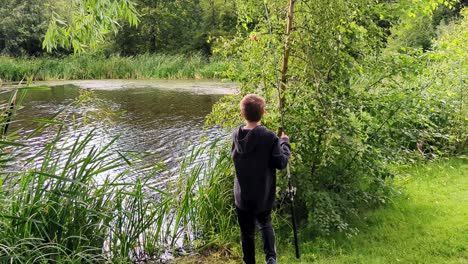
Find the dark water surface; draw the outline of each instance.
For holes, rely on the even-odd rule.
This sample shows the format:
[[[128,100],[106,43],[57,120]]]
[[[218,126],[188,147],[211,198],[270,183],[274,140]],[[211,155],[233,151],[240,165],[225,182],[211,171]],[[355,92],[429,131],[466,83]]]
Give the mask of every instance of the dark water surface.
[[[28,91],[24,104],[24,108],[19,113],[18,120],[25,120],[12,125],[12,129],[21,127],[25,127],[24,134],[38,125],[26,120],[33,118],[47,118],[66,107],[66,120],[71,123],[66,132],[71,137],[76,136],[92,128],[96,128],[93,144],[109,142],[114,136],[121,135],[117,142],[118,148],[124,151],[149,152],[155,152],[159,160],[163,161],[168,168],[174,168],[180,158],[192,144],[196,144],[203,130],[205,117],[211,110],[212,105],[224,95],[234,93],[236,89],[235,84],[206,81],[163,81],[157,80],[143,81],[104,80],[102,81],[42,82],[35,83],[34,85],[49,86],[51,90],[43,91]],[[91,98],[84,103],[74,106],[66,106],[77,100],[86,91],[91,91]],[[33,139],[33,143],[39,148],[45,141],[44,134]],[[222,132],[215,128],[208,128],[208,135],[212,137]]]

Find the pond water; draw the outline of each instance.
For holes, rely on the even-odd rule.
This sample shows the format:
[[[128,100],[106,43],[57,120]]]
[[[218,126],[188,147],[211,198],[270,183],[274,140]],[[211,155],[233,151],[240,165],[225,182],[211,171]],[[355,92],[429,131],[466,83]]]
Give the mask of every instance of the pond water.
[[[224,83],[212,81],[176,81],[146,80],[142,81],[130,80],[94,80],[92,81],[67,81],[37,82],[32,86],[48,86],[51,90],[41,91],[30,91],[25,98],[24,107],[19,113],[18,120],[23,120],[11,125],[13,129],[21,127],[25,128],[24,133],[38,126],[27,119],[34,118],[47,118],[65,108],[68,116],[66,120],[71,123],[66,133],[77,135],[93,127],[97,128],[95,141],[104,142],[108,141],[115,136],[120,135],[117,144],[122,151],[153,152],[157,154],[157,158],[161,161],[170,169],[176,167],[177,161],[191,145],[196,144],[203,131],[205,117],[211,110],[212,105],[224,95],[235,93],[236,85],[232,83]],[[91,91],[91,98],[82,104],[68,106],[87,91]],[[212,127],[207,132],[209,137],[214,137],[220,133],[219,129]],[[43,144],[44,138],[39,136],[32,140],[38,147]]]

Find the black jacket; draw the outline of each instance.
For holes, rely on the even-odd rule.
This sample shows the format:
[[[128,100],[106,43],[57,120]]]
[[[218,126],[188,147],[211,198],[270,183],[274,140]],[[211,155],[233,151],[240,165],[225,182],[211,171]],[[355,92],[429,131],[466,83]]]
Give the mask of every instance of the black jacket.
[[[272,209],[275,200],[276,182],[276,169],[284,169],[287,165],[291,148],[288,140],[281,140],[271,131],[262,126],[258,126],[252,129],[245,129],[241,127],[233,133],[232,157],[234,162],[236,174],[234,185],[235,204],[240,209],[247,210],[251,210],[259,212]]]

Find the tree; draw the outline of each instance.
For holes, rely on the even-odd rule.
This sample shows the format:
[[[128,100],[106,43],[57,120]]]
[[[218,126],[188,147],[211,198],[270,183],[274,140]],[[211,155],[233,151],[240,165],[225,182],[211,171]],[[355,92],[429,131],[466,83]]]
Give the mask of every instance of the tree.
[[[207,42],[211,38],[229,34],[235,29],[236,23],[236,19],[233,7],[231,1],[207,0],[199,0],[195,1],[183,0],[158,1],[136,0],[136,7],[140,15],[141,22],[136,28],[131,26],[126,23],[114,39],[113,49],[124,55],[131,55],[148,52],[153,53],[157,52],[174,53],[201,52],[205,54],[211,54],[211,43]]]
[[[132,26],[137,25],[139,20],[137,14],[134,2],[129,0],[74,0],[69,3],[71,12],[69,16],[55,13],[49,25],[43,41],[43,47],[50,51],[58,47],[69,48],[73,48],[74,52],[81,52],[88,48],[93,48],[104,42],[106,35],[111,32],[117,33],[120,27],[118,20],[126,20]]]
[[[39,55],[42,51],[42,40],[47,30],[48,24],[52,13],[50,9],[48,9],[49,1],[47,0],[2,0],[2,4],[0,7],[0,53],[17,56],[22,55]]]
[[[385,53],[388,28],[397,25],[400,20],[389,15],[397,8],[399,14],[407,17],[404,6],[370,0],[348,1],[340,0],[334,1],[320,0],[316,1],[297,1],[293,27],[289,47],[291,51],[289,66],[286,82],[287,86],[282,95],[284,99],[285,128],[294,144],[292,169],[297,181],[299,202],[309,230],[324,234],[337,230],[352,235],[357,231],[349,222],[359,215],[360,210],[387,202],[391,188],[386,180],[391,174],[389,164],[405,159],[403,153],[410,153],[415,149],[417,140],[413,135],[429,123],[430,115],[418,119],[414,104],[422,93],[426,93],[431,81],[416,82],[425,62],[420,53],[397,54]],[[236,118],[239,97],[249,93],[258,93],[266,98],[269,109],[263,121],[267,127],[274,128],[279,126],[278,98],[276,88],[281,56],[284,52],[285,21],[287,1],[274,0],[264,2],[270,16],[268,20],[263,3],[256,1],[236,1],[239,15],[239,31],[235,39],[222,43],[222,47],[218,50],[233,61],[229,74],[232,79],[241,83],[240,95],[225,98],[216,105],[209,121],[232,128],[242,121]],[[401,1],[401,4],[415,4],[413,11],[422,14],[433,11],[439,1]],[[414,119],[407,126],[399,121]],[[271,23],[273,34],[269,33]]]
[[[148,52],[152,53],[157,52],[168,52],[172,53],[190,50],[192,45],[200,41],[195,38],[196,33],[200,26],[201,10],[199,1],[192,1],[186,0],[178,1],[174,0],[168,1],[160,1],[138,0],[135,2],[140,16],[141,22],[136,28],[127,23],[123,27],[121,31],[116,35],[114,45],[117,51],[126,55],[130,55]]]

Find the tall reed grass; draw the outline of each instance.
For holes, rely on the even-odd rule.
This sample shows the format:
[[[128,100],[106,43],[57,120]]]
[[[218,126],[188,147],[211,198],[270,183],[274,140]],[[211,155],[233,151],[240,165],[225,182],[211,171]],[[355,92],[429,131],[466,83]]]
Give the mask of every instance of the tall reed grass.
[[[94,143],[95,131],[90,130],[77,136],[70,137],[64,132],[67,120],[60,120],[60,114],[55,114],[49,119],[41,119],[36,130],[20,137],[16,131],[3,130],[0,142],[0,263],[65,263],[94,263],[107,261],[125,263],[156,258],[169,249],[179,247],[196,248],[227,244],[232,241],[234,221],[230,188],[233,178],[233,169],[227,153],[220,148],[222,141],[217,141],[200,146],[194,146],[181,163],[177,179],[163,189],[150,185],[164,168],[157,162],[148,162],[148,158],[120,151],[114,144],[117,138],[99,146]],[[13,91],[10,100],[1,104],[0,127],[4,127],[16,116],[8,114],[20,109],[21,100],[27,91],[33,89],[45,89],[40,87],[28,87]],[[17,158],[29,151],[26,140],[45,127],[54,135],[42,148],[32,155],[28,153],[28,160],[20,162]],[[144,174],[135,174],[144,168]]]
[[[232,193],[232,186],[234,178],[234,170],[229,153],[225,151],[230,149],[227,145],[226,138],[221,138],[202,147],[194,147],[186,159],[184,159],[180,167],[181,175],[177,183],[177,193],[179,197],[177,204],[176,218],[174,222],[176,226],[182,225],[181,231],[194,235],[189,240],[191,246],[200,249],[212,247],[222,248],[228,246],[231,242],[236,240],[237,231],[235,228],[237,225],[234,209],[234,203]],[[175,233],[172,237],[177,237]]]
[[[48,126],[55,135],[44,147],[32,155],[28,153],[29,159],[20,162],[17,157],[25,156],[25,152],[29,151],[25,140],[35,134],[37,129],[21,137],[14,131],[9,131],[4,127],[15,118],[11,113],[20,107],[21,100],[28,89],[40,89],[32,87],[14,91],[10,100],[2,104],[1,128],[3,133],[0,143],[1,168],[0,187],[0,262],[30,263],[61,262],[91,263],[108,260],[130,261],[140,257],[138,249],[147,256],[156,254],[146,249],[142,241],[143,237],[149,235],[146,231],[168,212],[166,204],[172,198],[168,193],[150,186],[146,183],[154,178],[164,168],[151,164],[145,175],[129,181],[133,171],[138,171],[141,166],[149,167],[138,156],[119,152],[114,146],[117,137],[100,147],[92,143],[95,131],[91,130],[73,139],[62,133],[64,124],[55,113],[49,120],[40,120],[39,130]],[[158,193],[157,199],[153,198],[154,193]]]
[[[107,57],[96,55],[85,54],[60,58],[41,57],[35,58],[16,58],[0,56],[0,78],[4,81],[19,81],[28,76],[33,76],[33,80],[68,80],[91,79],[207,79],[215,79],[224,78],[223,73],[227,68],[227,62],[214,58],[208,58],[198,54],[190,55],[155,55],[145,54],[132,57],[126,57],[116,56]]]

